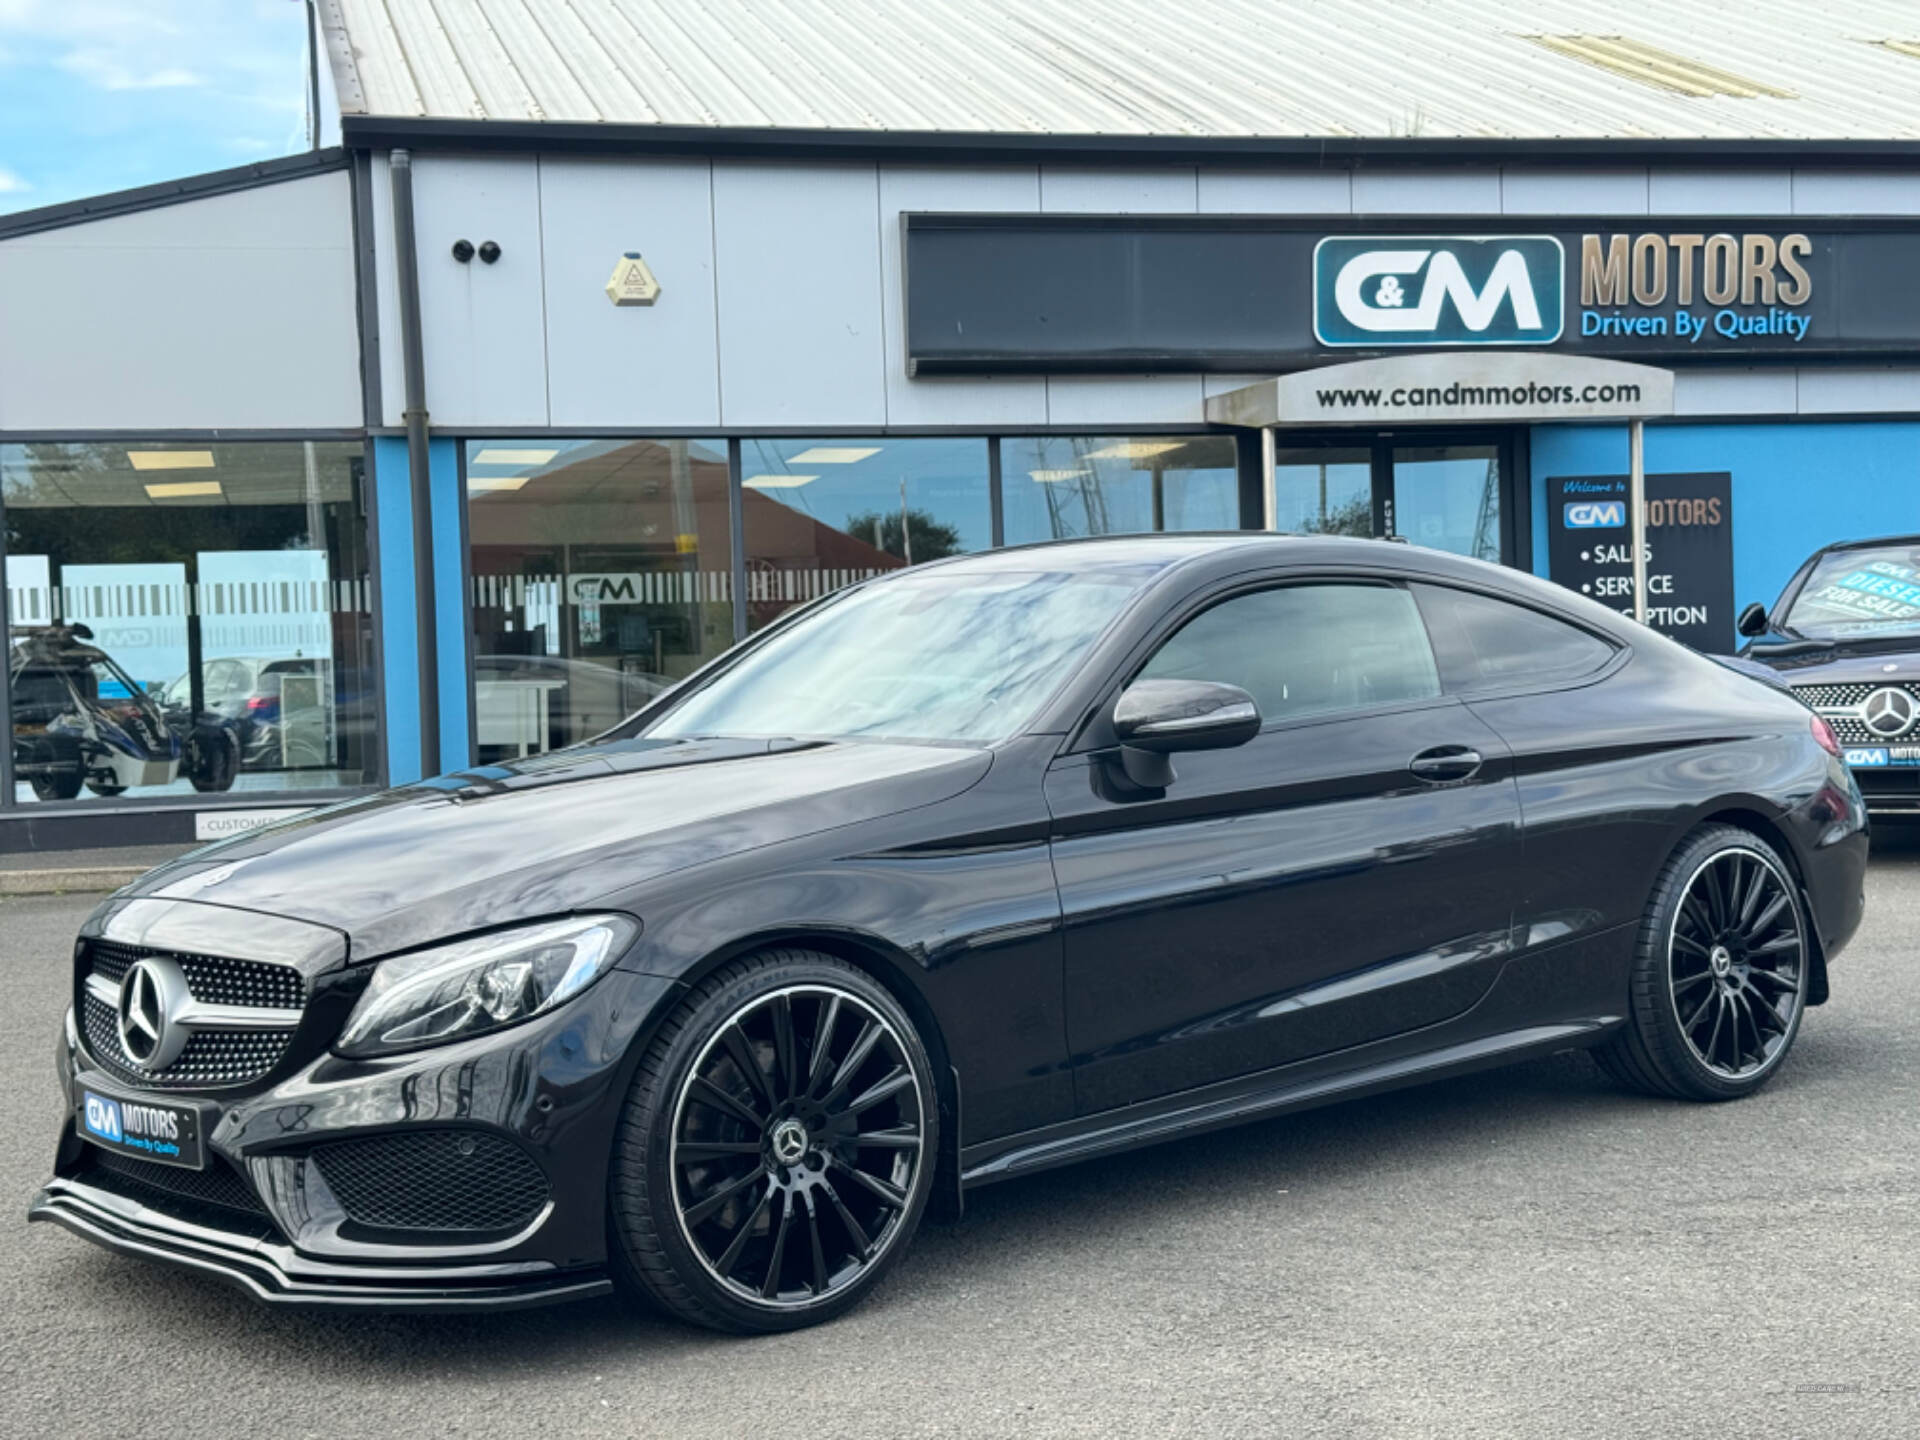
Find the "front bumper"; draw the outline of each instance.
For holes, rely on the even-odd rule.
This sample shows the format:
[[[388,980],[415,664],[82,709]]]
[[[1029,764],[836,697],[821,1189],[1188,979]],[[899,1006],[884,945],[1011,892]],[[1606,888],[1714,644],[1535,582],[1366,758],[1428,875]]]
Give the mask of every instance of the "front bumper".
[[[373,1061],[344,1061],[325,1048],[338,1025],[308,1009],[321,1032],[255,1084],[234,1089],[144,1091],[104,1071],[71,1020],[56,1049],[56,1070],[65,1106],[53,1177],[30,1204],[29,1221],[53,1223],[109,1249],[215,1274],[272,1304],[427,1310],[510,1308],[598,1295],[609,1290],[605,1220],[606,1163],[639,1036],[675,984],[615,969],[569,1005],[529,1023],[446,1047]],[[70,1103],[77,1083],[86,1090],[205,1107],[206,1168],[196,1172],[145,1164],[81,1140]],[[417,1199],[421,1185],[495,1199],[512,1188],[486,1158],[511,1155],[521,1181],[538,1174],[538,1194],[489,1230],[450,1220],[445,1228],[377,1213],[383,1176],[377,1164],[342,1173],[328,1156],[359,1147],[437,1139],[453,1144],[391,1183]]]
[[[520,1308],[604,1294],[613,1287],[603,1270],[564,1271],[545,1261],[439,1265],[371,1265],[315,1260],[253,1228],[203,1225],[76,1179],[55,1178],[30,1203],[28,1221],[53,1223],[118,1253],[157,1260],[210,1274],[241,1287],[260,1301],[294,1307],[363,1307],[384,1310],[437,1311]]]

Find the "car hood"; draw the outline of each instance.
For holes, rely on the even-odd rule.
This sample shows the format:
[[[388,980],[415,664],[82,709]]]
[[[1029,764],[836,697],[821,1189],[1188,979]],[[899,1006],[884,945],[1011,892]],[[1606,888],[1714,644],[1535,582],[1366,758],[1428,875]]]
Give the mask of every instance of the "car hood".
[[[1751,648],[1740,657],[1749,666],[1764,666],[1790,686],[1861,683],[1895,684],[1920,682],[1920,639],[1909,634],[1898,646],[1883,643],[1868,647],[1849,643],[1843,648],[1811,647],[1772,653]]]
[[[988,772],[990,751],[915,744],[725,740],[659,741],[642,739],[587,746],[445,776],[330,807],[192,852],[150,873],[120,894],[196,902],[284,916],[332,927],[347,935],[351,960],[365,960],[472,930],[582,908],[646,879],[769,845],[934,803],[966,790]]]

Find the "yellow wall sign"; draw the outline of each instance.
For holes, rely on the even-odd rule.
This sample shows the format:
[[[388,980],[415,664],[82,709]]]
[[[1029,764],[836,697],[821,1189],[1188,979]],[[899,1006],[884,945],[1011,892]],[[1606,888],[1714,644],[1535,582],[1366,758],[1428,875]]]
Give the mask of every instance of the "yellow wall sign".
[[[642,257],[638,252],[626,252],[617,263],[613,273],[605,288],[609,298],[615,306],[651,306],[661,293],[661,286]]]

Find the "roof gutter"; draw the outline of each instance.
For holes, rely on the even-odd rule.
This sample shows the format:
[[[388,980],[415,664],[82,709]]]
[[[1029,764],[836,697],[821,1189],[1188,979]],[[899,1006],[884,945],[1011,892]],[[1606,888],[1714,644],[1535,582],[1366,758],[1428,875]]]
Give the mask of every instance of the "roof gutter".
[[[1501,138],[1469,137],[1193,136],[819,129],[348,115],[342,117],[343,144],[358,149],[421,148],[717,156],[745,158],[873,160],[892,162],[1122,164],[1173,161],[1243,167],[1256,164],[1352,169],[1375,165],[1416,166],[1528,164],[1709,164],[1726,167],[1910,167],[1920,163],[1920,139],[1798,140],[1793,139]]]
[[[437,633],[431,519],[432,506],[428,417],[426,404],[421,310],[414,213],[411,154],[407,148],[395,148],[388,157],[401,324],[405,407],[403,414],[407,440],[411,497],[422,774],[430,777],[440,773]]]

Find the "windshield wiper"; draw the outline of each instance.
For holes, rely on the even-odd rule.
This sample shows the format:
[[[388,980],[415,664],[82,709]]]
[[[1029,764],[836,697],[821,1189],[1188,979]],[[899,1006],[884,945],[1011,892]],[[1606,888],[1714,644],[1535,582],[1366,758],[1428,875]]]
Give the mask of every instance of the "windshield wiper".
[[[1787,656],[1801,654],[1828,652],[1837,648],[1838,642],[1832,639],[1795,638],[1772,642],[1755,642],[1749,648],[1749,654],[1756,656]]]

